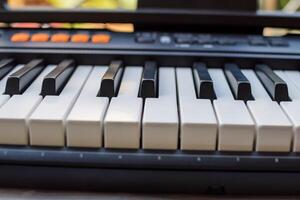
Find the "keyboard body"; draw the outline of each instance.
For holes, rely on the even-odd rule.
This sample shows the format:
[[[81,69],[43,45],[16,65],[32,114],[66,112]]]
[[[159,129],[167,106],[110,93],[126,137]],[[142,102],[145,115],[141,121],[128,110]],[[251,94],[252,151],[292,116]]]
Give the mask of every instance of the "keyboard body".
[[[48,147],[1,145],[0,150],[0,186],[13,186],[43,188],[97,190],[159,192],[184,192],[234,194],[238,193],[271,194],[300,194],[300,155],[295,152],[278,153],[274,152],[233,152],[211,151],[157,150],[145,150],[140,148],[136,150],[93,148]],[[206,63],[211,68],[221,68],[226,62],[237,63],[241,69],[252,69],[255,63],[264,63],[270,65],[273,69],[298,70],[300,58],[300,36],[287,36],[283,38],[263,38],[257,35],[242,35],[199,33],[165,33],[160,32],[124,33],[101,32],[101,34],[108,34],[111,38],[109,42],[104,44],[88,42],[82,43],[66,42],[62,43],[52,42],[11,42],[11,37],[16,33],[23,32],[31,34],[45,32],[50,35],[60,32],[72,35],[78,33],[91,35],[99,33],[99,31],[84,30],[55,30],[4,29],[0,31],[0,58],[13,58],[19,63],[26,63],[35,58],[42,58],[48,63],[57,63],[66,58],[70,58],[83,65],[105,65],[114,59],[118,59],[131,66],[143,65],[146,60],[155,60],[160,66],[187,67],[200,60]]]

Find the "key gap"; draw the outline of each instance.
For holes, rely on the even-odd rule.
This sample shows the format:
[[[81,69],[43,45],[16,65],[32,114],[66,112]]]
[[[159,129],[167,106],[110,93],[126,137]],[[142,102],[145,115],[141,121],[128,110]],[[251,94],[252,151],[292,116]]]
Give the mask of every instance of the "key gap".
[[[197,90],[196,77],[195,78],[196,74],[194,72],[194,68],[192,65],[191,69],[192,77],[193,77],[194,89],[195,95],[198,100],[199,98],[199,96]],[[177,71],[176,73],[176,86],[177,84]]]
[[[177,107],[178,123],[178,135],[177,150],[181,150],[181,124],[180,109],[179,95],[178,91],[179,91],[178,87],[177,72],[177,66],[175,69],[175,78],[176,94],[176,99]]]
[[[143,71],[141,75],[140,82],[140,87],[138,91],[137,98],[142,98],[143,100],[142,107],[142,111],[140,119],[140,132],[139,149],[143,149],[143,141],[142,143],[143,139],[143,119],[145,106],[146,100],[148,98],[144,98],[140,97],[139,92],[141,88],[141,83],[143,76],[144,68],[143,66]],[[157,67],[157,84],[158,86],[159,76],[159,67]],[[157,97],[159,93],[158,92],[158,87],[157,90]]]
[[[257,137],[257,132],[256,125],[257,123],[251,111],[248,106],[247,102],[245,102],[246,107],[248,111],[248,112],[250,115],[255,125],[255,129],[253,141],[252,152],[255,152],[256,150],[256,145],[257,141],[256,143]],[[254,100],[249,100],[252,101]]]
[[[117,84],[116,89],[114,96],[115,97],[119,96],[118,95],[121,84],[123,77],[125,69],[125,66],[121,60],[122,63],[120,68],[118,72],[117,71],[116,79],[119,75],[119,79],[116,84]]]

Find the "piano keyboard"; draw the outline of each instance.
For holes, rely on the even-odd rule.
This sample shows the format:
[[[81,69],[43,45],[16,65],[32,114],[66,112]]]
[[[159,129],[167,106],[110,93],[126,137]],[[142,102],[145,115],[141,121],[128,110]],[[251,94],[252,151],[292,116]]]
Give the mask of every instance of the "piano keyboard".
[[[160,66],[154,61],[146,61],[144,66],[128,66],[120,60],[113,60],[105,66],[91,65],[79,65],[70,59],[63,60],[58,64],[50,64],[41,59],[35,59],[27,63],[17,64],[11,59],[2,59],[0,63],[0,144],[4,146],[8,145],[19,146],[30,146],[44,148],[54,147],[129,150],[173,150],[215,152],[300,152],[300,146],[300,72],[293,70],[273,70],[270,66],[258,63],[251,69],[241,69],[236,63],[226,63],[218,68],[212,68],[203,62],[198,62],[189,67]]]

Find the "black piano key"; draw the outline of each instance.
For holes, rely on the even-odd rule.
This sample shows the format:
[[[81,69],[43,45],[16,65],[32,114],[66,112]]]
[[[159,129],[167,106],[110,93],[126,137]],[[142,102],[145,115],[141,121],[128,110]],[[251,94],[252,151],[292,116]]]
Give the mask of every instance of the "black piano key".
[[[208,99],[212,100],[216,99],[216,96],[213,85],[213,82],[210,76],[206,67],[206,64],[202,63],[194,63],[193,67],[195,83],[196,85],[196,90],[198,98],[203,99]]]
[[[123,62],[121,61],[112,61],[108,69],[102,78],[101,82],[101,86],[97,96],[104,97],[110,97],[108,98],[115,97],[117,94],[117,90],[120,83],[121,78],[123,71]]]
[[[152,61],[146,61],[145,64],[142,77],[139,93],[139,97],[146,98],[153,98],[157,97],[157,83],[158,69],[156,63]]]
[[[64,60],[60,63],[59,63],[57,67],[44,77],[42,85],[42,89],[41,94],[42,96],[51,95],[59,95],[62,90],[69,79],[73,73],[76,67],[74,61],[70,59],[66,60]]]
[[[244,101],[253,100],[253,98],[251,90],[251,85],[249,81],[244,75],[236,64],[230,63],[224,65],[224,71],[232,91],[236,100],[242,100]]]
[[[255,66],[256,73],[257,75],[267,91],[273,100],[278,102],[285,101],[290,101],[290,99],[288,93],[288,87],[286,83],[280,77],[276,75],[268,65],[263,64],[259,64]]]
[[[9,59],[10,58],[6,59],[2,59],[0,62],[0,79],[1,79],[9,73],[15,66],[14,60],[13,59]]]
[[[42,71],[45,67],[44,62],[42,59],[36,59],[31,61],[19,70],[12,74],[8,77],[5,90],[5,94],[12,95],[18,94],[22,94],[35,79]]]

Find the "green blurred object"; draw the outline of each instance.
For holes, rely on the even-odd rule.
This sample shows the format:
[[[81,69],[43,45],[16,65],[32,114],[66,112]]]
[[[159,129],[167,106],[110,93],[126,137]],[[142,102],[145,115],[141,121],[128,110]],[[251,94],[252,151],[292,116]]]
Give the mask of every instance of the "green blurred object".
[[[88,8],[105,9],[117,9],[118,7],[118,0],[87,0],[82,3],[80,7],[84,8]]]
[[[282,9],[286,6],[285,5],[290,1],[288,0],[279,0],[279,8]]]
[[[74,8],[81,4],[84,0],[48,0],[49,3],[53,6],[57,8]]]
[[[136,9],[137,5],[137,0],[48,0],[49,3],[53,6],[57,8],[76,8],[78,7],[83,8],[102,9],[128,9],[132,10]]]

